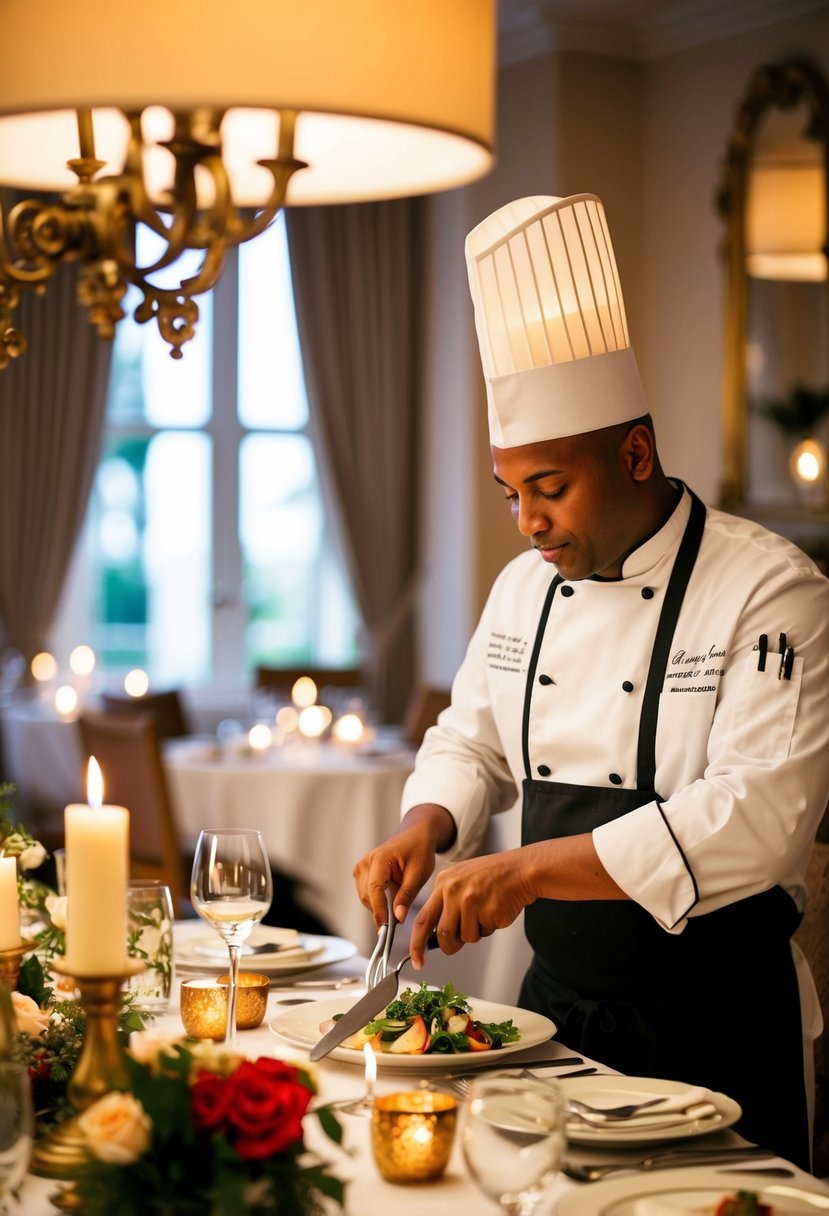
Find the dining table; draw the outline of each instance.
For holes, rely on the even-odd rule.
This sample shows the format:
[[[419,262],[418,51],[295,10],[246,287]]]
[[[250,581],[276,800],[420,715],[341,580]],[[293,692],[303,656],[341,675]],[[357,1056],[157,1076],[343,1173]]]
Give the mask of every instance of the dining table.
[[[636,1143],[628,1147],[567,1142],[560,1171],[542,1194],[533,1216],[637,1216],[639,1211],[659,1212],[658,1206],[640,1207],[615,1201],[608,1185],[626,1179],[640,1179],[643,1192],[659,1178],[659,1194],[687,1188],[696,1178],[709,1187],[713,1176],[723,1195],[746,1189],[776,1188],[781,1197],[774,1213],[829,1211],[829,1185],[772,1153],[753,1160],[735,1161],[731,1158],[751,1146],[730,1127],[690,1139]],[[479,1191],[465,1163],[462,1147],[464,1098],[453,1089],[452,1075],[460,1070],[456,1058],[444,1070],[420,1070],[416,1058],[399,1070],[380,1063],[373,1091],[375,1096],[410,1090],[423,1082],[452,1091],[460,1106],[458,1129],[447,1169],[439,1179],[413,1184],[391,1183],[380,1177],[371,1146],[370,1118],[340,1111],[343,1141],[338,1147],[325,1137],[311,1108],[304,1121],[305,1146],[328,1163],[330,1170],[347,1184],[344,1210],[331,1203],[325,1211],[351,1216],[421,1216],[425,1210],[450,1211],[456,1216],[497,1216],[499,1205]],[[249,1058],[267,1056],[301,1064],[314,1074],[318,1089],[316,1105],[358,1100],[367,1094],[362,1052],[355,1052],[353,1064],[331,1055],[309,1065],[308,1048],[275,1032],[275,1024],[284,1024],[286,1012],[305,1007],[311,1022],[334,1001],[342,1001],[343,1011],[365,990],[366,957],[355,950],[349,956],[313,969],[272,974],[266,1014],[260,1027],[238,1032],[237,1048]],[[562,1088],[577,1085],[576,1074],[592,1080],[624,1081],[621,1075],[554,1038],[524,1049],[517,1047],[503,1060],[504,1071],[526,1068]],[[49,1196],[55,1193],[56,1182],[29,1174],[9,1212],[14,1216],[56,1216]],[[199,972],[190,970],[176,974],[169,1011],[151,1021],[152,1028],[172,1036],[183,1036],[178,997],[180,981]],[[579,1182],[569,1175],[580,1166],[623,1161],[623,1165],[601,1182]],[[658,1150],[680,1150],[677,1164],[669,1168],[642,1171],[637,1162]],[[174,933],[187,943],[206,931],[202,922],[176,922]],[[718,1165],[693,1165],[695,1153],[723,1154]],[[413,974],[403,973],[403,986],[413,983]],[[302,987],[310,979],[321,986],[314,988]],[[774,1050],[774,1033],[769,1034],[769,1052]],[[429,980],[428,970],[418,978]]]

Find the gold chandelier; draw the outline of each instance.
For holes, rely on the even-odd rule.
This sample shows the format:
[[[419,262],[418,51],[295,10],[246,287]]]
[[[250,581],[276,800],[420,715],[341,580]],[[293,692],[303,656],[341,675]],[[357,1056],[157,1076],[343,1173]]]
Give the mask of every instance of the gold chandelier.
[[[491,165],[495,56],[495,0],[252,0],[234,7],[226,0],[203,0],[196,6],[149,0],[135,6],[98,0],[3,0],[0,21],[5,51],[0,87],[0,186],[41,193],[0,211],[0,369],[26,349],[26,337],[10,323],[23,289],[40,292],[64,262],[78,263],[78,297],[102,337],[112,338],[129,283],[142,293],[135,320],[155,320],[175,359],[195,332],[198,296],[217,284],[227,250],[263,232],[283,206],[365,201],[423,194],[471,182]],[[138,234],[142,228],[154,247],[150,262],[138,264]]]

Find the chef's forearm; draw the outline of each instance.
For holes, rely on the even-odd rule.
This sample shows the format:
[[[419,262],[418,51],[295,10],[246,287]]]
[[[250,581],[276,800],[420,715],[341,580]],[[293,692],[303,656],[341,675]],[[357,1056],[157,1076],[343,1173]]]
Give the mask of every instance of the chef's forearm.
[[[444,852],[454,844],[456,837],[456,827],[454,819],[446,808],[434,803],[423,803],[410,808],[401,821],[401,831],[413,828],[424,829],[429,832],[436,852]]]
[[[585,833],[524,846],[528,883],[534,897],[563,900],[625,900],[630,898],[612,878],[603,865],[594,846],[591,834]]]

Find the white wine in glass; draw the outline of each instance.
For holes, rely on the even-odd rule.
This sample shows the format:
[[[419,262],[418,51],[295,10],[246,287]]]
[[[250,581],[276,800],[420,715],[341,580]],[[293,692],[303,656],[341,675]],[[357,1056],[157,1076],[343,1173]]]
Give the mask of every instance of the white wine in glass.
[[[261,833],[253,829],[243,830],[207,830],[200,833],[195,853],[191,881],[191,898],[195,911],[214,928],[227,944],[229,955],[229,978],[225,1042],[232,1047],[236,1040],[236,1012],[240,950],[253,927],[266,915],[272,900],[271,868]]]
[[[23,1181],[31,1156],[34,1132],[31,1081],[28,1070],[23,1064],[0,1061],[0,1214],[7,1211],[6,1200]]]
[[[544,1191],[558,1174],[565,1145],[565,1110],[559,1089],[554,1081],[498,1075],[479,1078],[471,1083],[464,1111],[462,1138],[463,1157],[473,1179],[483,1193],[498,1202],[507,1216],[531,1216]]]

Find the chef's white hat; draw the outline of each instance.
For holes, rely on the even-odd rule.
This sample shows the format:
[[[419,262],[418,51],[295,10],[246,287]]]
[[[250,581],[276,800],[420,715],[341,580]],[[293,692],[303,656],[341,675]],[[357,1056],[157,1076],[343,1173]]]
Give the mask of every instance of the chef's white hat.
[[[563,198],[537,196],[520,199],[497,210],[468,234],[466,257],[481,357],[487,387],[490,439],[494,447],[508,448],[590,431],[637,418],[648,412],[633,351],[630,347],[620,283],[602,204],[593,194],[584,194]]]

